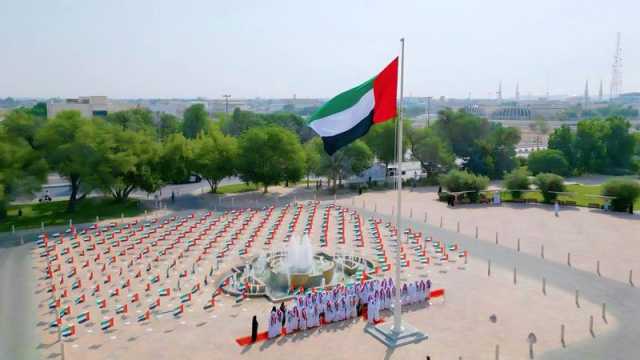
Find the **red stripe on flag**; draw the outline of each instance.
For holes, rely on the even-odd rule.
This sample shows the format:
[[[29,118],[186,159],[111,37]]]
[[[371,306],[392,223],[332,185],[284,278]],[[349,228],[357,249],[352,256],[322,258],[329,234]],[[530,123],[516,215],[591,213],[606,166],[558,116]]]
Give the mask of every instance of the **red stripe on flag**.
[[[374,80],[373,86],[375,103],[373,122],[374,124],[383,122],[394,118],[397,114],[397,91],[398,69],[398,59],[397,57],[383,70],[382,70]]]

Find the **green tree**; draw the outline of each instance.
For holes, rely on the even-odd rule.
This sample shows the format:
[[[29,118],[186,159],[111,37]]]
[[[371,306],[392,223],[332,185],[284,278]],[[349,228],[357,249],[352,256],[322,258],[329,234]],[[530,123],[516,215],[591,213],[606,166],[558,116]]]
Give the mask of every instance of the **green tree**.
[[[6,209],[10,201],[15,199],[16,196],[22,194],[30,194],[39,189],[42,183],[46,180],[47,170],[47,164],[38,152],[32,149],[30,145],[23,139],[9,136],[4,126],[0,125],[0,219],[6,216]]]
[[[471,191],[467,195],[470,199],[473,202],[477,201],[479,195],[479,191],[485,190],[489,184],[489,178],[485,176],[472,174],[466,171],[455,170],[451,170],[446,174],[440,175],[439,180],[441,185],[448,191],[453,193],[456,192]]]
[[[124,130],[139,131],[144,131],[152,133],[155,133],[155,127],[152,114],[148,109],[142,108],[137,108],[110,113],[106,116],[106,121],[112,124],[114,124],[120,127]]]
[[[384,163],[385,167],[385,182],[387,175],[387,170],[390,164],[395,161],[396,149],[396,136],[397,120],[393,119],[382,123],[373,125],[367,134],[362,139],[373,153],[377,160]],[[415,136],[409,120],[405,120],[403,124],[403,133],[407,135],[403,137],[403,148],[406,149],[411,145],[411,139]]]
[[[135,189],[139,189],[149,192],[157,191],[161,184],[160,174],[158,170],[158,165],[160,153],[160,146],[148,132],[139,132],[123,129],[119,126],[103,126],[98,134],[96,148],[99,158],[94,175],[95,182],[104,192],[112,195],[116,201],[126,201]]]
[[[268,187],[285,181],[292,182],[300,180],[304,172],[304,152],[296,134],[283,128],[275,126],[252,128],[241,135],[239,139],[239,155],[237,169],[241,177],[245,181],[263,185],[265,194],[268,190]]]
[[[41,149],[50,167],[70,182],[71,189],[67,211],[74,212],[77,201],[86,197],[89,192],[95,187],[95,171],[100,158],[96,148],[98,132],[97,128],[102,126],[103,121],[99,119],[84,119],[78,111],[64,111],[57,114],[55,118],[49,121],[38,132],[36,138],[36,146]]]
[[[438,112],[438,120],[433,126],[436,132],[442,139],[450,144],[453,152],[458,156],[462,158],[469,158],[474,154],[476,149],[475,144],[478,139],[483,139],[488,137],[491,131],[491,126],[487,119],[477,117],[462,110],[458,111],[448,109]]]
[[[193,162],[194,158],[193,145],[192,141],[186,138],[181,134],[172,134],[167,139],[163,145],[160,156],[158,165],[162,180],[167,183],[181,183],[187,181],[191,175],[193,170]]]
[[[505,189],[510,190],[511,194],[514,199],[519,199],[522,195],[522,190],[528,190],[531,183],[529,178],[529,174],[527,170],[523,168],[513,170],[504,177],[503,185]]]
[[[568,125],[563,125],[559,128],[555,129],[549,138],[548,143],[548,148],[558,150],[562,152],[568,163],[570,171],[573,171],[576,165],[575,135],[571,130]]]
[[[565,192],[564,178],[556,174],[550,173],[539,173],[535,178],[534,182],[542,194],[545,203],[552,203],[556,200],[557,196],[557,192]]]
[[[624,211],[629,210],[630,213],[633,208],[633,204],[638,197],[640,197],[640,184],[638,181],[629,179],[612,179],[605,183],[602,188],[602,195],[614,197],[611,202],[613,209],[617,211]]]
[[[607,160],[606,145],[604,140],[609,130],[607,124],[599,119],[591,119],[578,122],[575,142],[576,156],[576,164],[580,171],[587,172],[601,172],[607,167]]]
[[[163,113],[160,117],[158,128],[158,132],[159,138],[163,141],[167,139],[170,135],[180,133],[182,132],[181,128],[182,124],[179,118],[171,114]]]
[[[317,149],[322,148],[322,142],[319,137],[315,137],[304,144],[303,147],[305,155],[305,174],[307,182],[307,189],[310,185],[310,178],[311,174],[317,175],[319,171],[320,167],[321,156]]]
[[[569,164],[564,155],[561,151],[552,149],[547,149],[545,150],[540,150],[530,153],[528,157],[528,168],[534,176],[540,173],[552,173],[564,176],[570,174]]]
[[[455,157],[445,142],[435,134],[431,128],[425,128],[421,129],[414,129],[410,137],[410,146],[411,152],[414,158],[419,161],[423,169],[429,174],[434,173],[445,172],[454,166]]]
[[[631,164],[631,160],[635,150],[635,140],[633,135],[630,131],[631,127],[629,121],[621,117],[608,117],[605,121],[609,131],[604,132],[604,136],[603,140],[606,151],[608,163],[607,166],[607,170],[624,169],[628,169]]]
[[[325,152],[321,142],[315,142],[316,152],[320,154],[319,175],[324,175],[328,178],[329,182],[333,182],[332,187],[334,193],[336,192],[338,183],[350,175],[358,174],[370,167],[373,161],[374,155],[367,145],[361,140],[357,140],[340,149],[330,156]]]
[[[30,147],[34,149],[36,148],[36,135],[38,131],[45,123],[46,119],[41,117],[35,116],[31,113],[23,109],[20,109],[9,112],[1,124],[5,128],[8,139],[16,139],[20,138],[25,140]]]
[[[195,139],[200,133],[208,130],[210,121],[209,117],[203,104],[193,104],[185,110],[184,116],[183,127],[183,135],[187,138],[191,139]]]
[[[222,179],[234,174],[235,170],[235,164],[237,160],[238,151],[235,138],[229,136],[223,135],[221,131],[217,128],[205,133],[201,133],[193,142],[194,153],[193,160],[193,170],[208,182],[213,193],[217,192],[218,185]]]

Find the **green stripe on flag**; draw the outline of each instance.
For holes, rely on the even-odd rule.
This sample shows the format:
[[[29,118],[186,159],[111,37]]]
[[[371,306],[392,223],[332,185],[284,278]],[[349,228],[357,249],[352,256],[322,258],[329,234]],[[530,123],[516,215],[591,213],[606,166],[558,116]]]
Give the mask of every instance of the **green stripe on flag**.
[[[375,77],[358,86],[339,94],[327,102],[310,117],[307,123],[310,124],[314,121],[331,115],[345,110],[352,107],[368,92],[373,88],[373,81]]]

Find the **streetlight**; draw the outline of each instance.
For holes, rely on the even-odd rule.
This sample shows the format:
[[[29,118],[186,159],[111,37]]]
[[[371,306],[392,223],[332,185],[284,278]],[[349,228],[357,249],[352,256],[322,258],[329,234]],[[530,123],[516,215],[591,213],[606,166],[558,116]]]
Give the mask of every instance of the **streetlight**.
[[[430,127],[430,120],[431,104],[432,96],[428,96],[427,99],[427,106],[426,110],[427,120],[427,127]]]
[[[225,94],[221,96],[224,98],[225,98],[225,113],[228,113],[229,107],[229,98],[232,96],[229,94]]]

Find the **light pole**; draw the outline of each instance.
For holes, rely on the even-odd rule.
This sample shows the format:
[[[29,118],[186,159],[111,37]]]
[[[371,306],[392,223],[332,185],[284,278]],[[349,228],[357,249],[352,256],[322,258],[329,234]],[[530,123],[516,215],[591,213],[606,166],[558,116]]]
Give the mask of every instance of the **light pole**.
[[[225,98],[225,113],[228,113],[229,107],[229,98],[232,96],[229,94],[225,94],[221,96],[224,98]]]
[[[431,104],[432,96],[428,96],[427,99],[427,106],[426,110],[427,120],[427,128],[430,127],[430,120]]]

